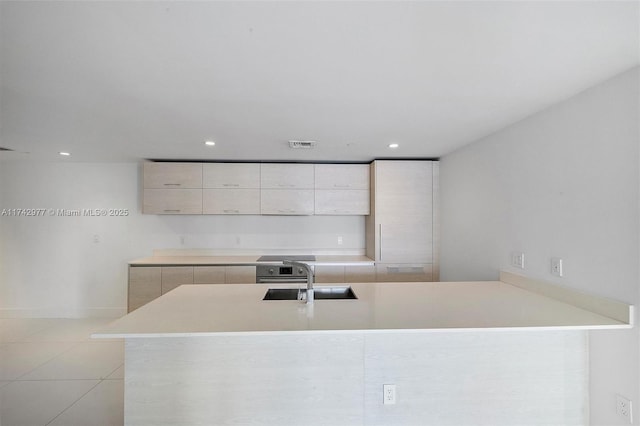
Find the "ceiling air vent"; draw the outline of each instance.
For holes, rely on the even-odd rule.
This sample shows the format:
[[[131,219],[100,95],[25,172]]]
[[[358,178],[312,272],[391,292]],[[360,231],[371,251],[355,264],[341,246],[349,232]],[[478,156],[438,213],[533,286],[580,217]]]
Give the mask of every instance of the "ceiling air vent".
[[[293,140],[289,140],[289,145],[291,149],[313,149],[315,146],[317,142],[315,141],[307,141]]]

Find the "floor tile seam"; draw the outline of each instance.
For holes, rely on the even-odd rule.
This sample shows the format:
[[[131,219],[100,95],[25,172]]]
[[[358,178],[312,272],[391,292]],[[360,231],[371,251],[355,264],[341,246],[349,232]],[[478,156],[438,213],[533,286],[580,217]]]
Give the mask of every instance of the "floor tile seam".
[[[45,422],[45,426],[49,425],[73,406],[77,403],[89,393],[102,383],[103,380],[98,380],[98,382],[78,398],[70,404],[59,413],[46,423]]]
[[[71,345],[71,346],[60,353],[39,364],[33,368],[17,377],[15,380],[17,380],[31,373],[37,369],[51,362],[72,349],[79,345],[77,342]],[[74,343],[72,342],[42,342],[45,343]]]
[[[105,379],[109,379],[109,377],[113,374],[119,369],[124,366],[124,363],[121,363],[120,365],[113,370],[107,375],[106,374]]]

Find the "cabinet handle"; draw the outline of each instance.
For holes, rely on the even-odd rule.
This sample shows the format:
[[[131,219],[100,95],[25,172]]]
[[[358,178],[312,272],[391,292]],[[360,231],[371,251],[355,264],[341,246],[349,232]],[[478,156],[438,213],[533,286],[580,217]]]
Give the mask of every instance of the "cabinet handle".
[[[225,183],[222,185],[225,187],[239,187],[240,185],[241,184]]]
[[[379,258],[382,263],[382,224],[379,224]]]
[[[181,184],[179,183],[164,183],[164,186],[181,186]]]
[[[352,185],[348,184],[334,184],[334,187],[337,188],[348,188]]]
[[[278,184],[279,187],[286,187],[291,188],[295,187],[295,184]]]
[[[424,267],[390,267],[392,266],[388,267],[387,268],[388,273],[393,274],[424,274]]]
[[[164,212],[181,212],[181,210],[179,209],[164,209]]]
[[[239,210],[237,209],[224,209],[223,211],[226,213],[239,213]]]

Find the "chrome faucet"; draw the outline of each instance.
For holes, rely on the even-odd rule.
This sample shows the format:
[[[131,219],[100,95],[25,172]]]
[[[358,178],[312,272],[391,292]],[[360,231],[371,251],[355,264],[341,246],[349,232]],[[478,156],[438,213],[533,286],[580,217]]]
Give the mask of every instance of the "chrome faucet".
[[[283,260],[283,264],[285,264],[304,268],[306,270],[307,278],[306,304],[313,304],[314,300],[313,275],[314,275],[312,267],[306,263],[288,260]]]

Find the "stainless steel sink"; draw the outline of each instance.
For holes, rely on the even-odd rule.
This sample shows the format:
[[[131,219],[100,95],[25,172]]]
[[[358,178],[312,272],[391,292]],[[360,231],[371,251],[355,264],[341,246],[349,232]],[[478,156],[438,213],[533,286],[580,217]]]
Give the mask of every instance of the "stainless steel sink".
[[[316,287],[314,290],[314,300],[340,299],[358,299],[351,287]],[[306,300],[306,288],[269,288],[262,300]]]

